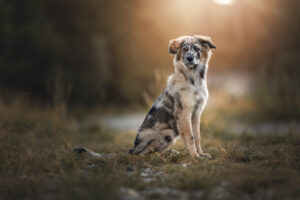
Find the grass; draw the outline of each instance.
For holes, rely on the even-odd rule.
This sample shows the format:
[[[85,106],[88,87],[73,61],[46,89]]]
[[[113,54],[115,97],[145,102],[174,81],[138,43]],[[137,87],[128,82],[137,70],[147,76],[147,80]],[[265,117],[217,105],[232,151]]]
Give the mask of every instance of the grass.
[[[79,122],[54,110],[32,105],[23,101],[15,101],[9,104],[0,104],[0,199],[143,199],[172,199],[177,198],[188,199],[300,199],[300,135],[293,133],[286,135],[233,135],[219,128],[217,124],[210,125],[210,130],[203,129],[203,149],[212,155],[212,159],[199,161],[191,160],[184,149],[182,142],[178,142],[174,147],[181,154],[173,154],[169,152],[163,155],[155,154],[144,156],[130,156],[125,153],[131,147],[135,136],[135,132],[128,132],[116,133],[99,126],[81,127]],[[101,153],[114,154],[110,157],[101,159],[90,158],[84,155],[78,155],[71,151],[72,147],[83,146]],[[173,192],[148,192],[157,188],[171,188]],[[148,168],[152,169],[150,175],[140,176]]]

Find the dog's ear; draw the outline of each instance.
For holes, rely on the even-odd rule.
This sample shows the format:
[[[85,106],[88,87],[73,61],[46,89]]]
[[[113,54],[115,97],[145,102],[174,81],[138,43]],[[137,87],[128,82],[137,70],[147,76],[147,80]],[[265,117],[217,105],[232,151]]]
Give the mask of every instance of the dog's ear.
[[[199,40],[200,43],[208,45],[209,48],[212,49],[217,49],[216,45],[212,42],[211,38],[207,36],[197,35],[194,36],[194,37]]]
[[[176,39],[170,40],[169,45],[169,54],[175,54],[178,52],[178,48],[179,50],[181,43],[182,45],[183,39],[180,37]]]

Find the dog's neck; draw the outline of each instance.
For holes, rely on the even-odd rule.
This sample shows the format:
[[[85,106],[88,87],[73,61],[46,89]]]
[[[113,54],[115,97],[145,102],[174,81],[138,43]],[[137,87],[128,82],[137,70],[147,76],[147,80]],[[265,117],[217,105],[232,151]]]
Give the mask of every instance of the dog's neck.
[[[176,75],[181,76],[187,81],[191,82],[193,85],[197,86],[206,85],[206,79],[208,68],[208,62],[204,62],[193,68],[190,68],[184,65],[184,63],[174,60],[175,72]]]

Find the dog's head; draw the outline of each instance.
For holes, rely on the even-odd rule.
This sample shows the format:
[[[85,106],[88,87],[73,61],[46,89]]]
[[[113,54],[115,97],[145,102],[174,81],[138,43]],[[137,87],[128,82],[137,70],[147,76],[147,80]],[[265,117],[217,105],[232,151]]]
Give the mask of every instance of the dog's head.
[[[216,49],[215,45],[208,36],[194,35],[196,36],[182,36],[176,39],[171,40],[169,44],[169,53],[172,54],[176,54],[175,60],[173,61],[178,62],[183,64],[190,69],[193,69],[208,62],[209,59],[211,54],[211,49]]]

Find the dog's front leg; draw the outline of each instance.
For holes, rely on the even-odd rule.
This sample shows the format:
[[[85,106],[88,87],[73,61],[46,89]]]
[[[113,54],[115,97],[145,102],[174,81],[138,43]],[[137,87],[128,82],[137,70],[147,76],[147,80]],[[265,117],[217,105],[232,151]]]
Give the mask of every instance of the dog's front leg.
[[[195,147],[195,141],[193,135],[192,125],[191,118],[191,113],[187,108],[186,110],[182,110],[178,115],[178,127],[186,148],[188,151],[191,157],[195,158],[199,157]]]
[[[193,113],[194,113],[192,117],[192,123],[194,136],[195,140],[195,144],[197,152],[198,153],[200,157],[210,158],[211,156],[207,153],[203,153],[201,146],[201,142],[200,127],[200,123],[201,111],[198,107],[198,110],[194,110]]]

